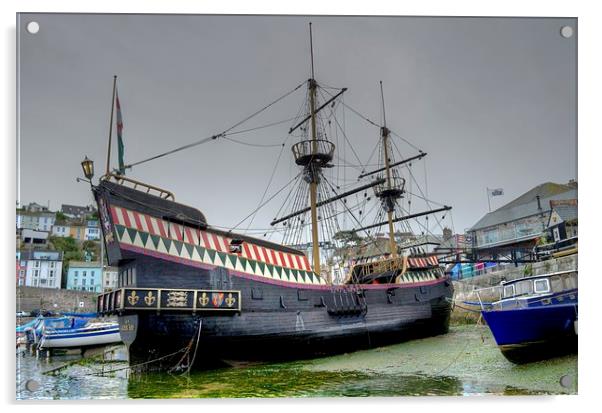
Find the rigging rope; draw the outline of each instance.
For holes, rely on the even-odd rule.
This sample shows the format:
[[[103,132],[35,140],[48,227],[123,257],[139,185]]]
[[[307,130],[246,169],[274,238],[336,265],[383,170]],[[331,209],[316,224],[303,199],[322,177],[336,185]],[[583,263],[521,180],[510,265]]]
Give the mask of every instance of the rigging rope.
[[[125,166],[130,169],[134,166],[164,157],[177,152],[194,147],[225,136],[231,131],[242,124],[266,110],[270,107],[287,97],[296,91],[306,83],[306,80],[292,90],[288,92],[272,102],[223,131],[217,134],[201,139],[197,141],[171,150],[154,156]]]

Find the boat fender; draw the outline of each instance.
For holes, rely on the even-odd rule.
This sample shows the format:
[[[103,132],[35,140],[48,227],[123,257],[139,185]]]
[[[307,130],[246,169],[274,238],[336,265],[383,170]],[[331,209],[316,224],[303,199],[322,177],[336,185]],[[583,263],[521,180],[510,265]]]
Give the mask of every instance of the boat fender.
[[[578,321],[576,318],[573,324],[574,324],[574,330],[576,335],[578,335]]]
[[[281,308],[285,309],[286,310],[287,308],[285,304],[284,303],[284,297],[282,296],[280,296],[280,304]]]

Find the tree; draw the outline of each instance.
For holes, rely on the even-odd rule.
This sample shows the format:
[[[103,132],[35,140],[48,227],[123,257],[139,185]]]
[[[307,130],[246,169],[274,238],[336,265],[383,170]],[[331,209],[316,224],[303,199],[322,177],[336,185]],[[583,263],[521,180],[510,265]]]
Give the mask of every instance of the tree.
[[[66,223],[68,218],[65,214],[60,211],[57,211],[55,214],[55,224],[60,225],[64,224]]]

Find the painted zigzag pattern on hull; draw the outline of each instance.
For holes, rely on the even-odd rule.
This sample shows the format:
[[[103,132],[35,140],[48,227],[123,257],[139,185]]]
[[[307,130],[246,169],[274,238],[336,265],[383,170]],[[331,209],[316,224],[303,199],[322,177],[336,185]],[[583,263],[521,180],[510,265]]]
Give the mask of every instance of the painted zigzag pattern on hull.
[[[307,259],[304,255],[294,255],[244,242],[240,254],[228,253],[230,240],[226,238],[207,231],[202,231],[162,220],[122,208],[112,206],[111,211],[118,241],[126,245],[130,245],[152,252],[170,255],[182,259],[213,266],[220,266],[236,271],[270,279],[300,284],[325,285],[325,280],[313,273]]]

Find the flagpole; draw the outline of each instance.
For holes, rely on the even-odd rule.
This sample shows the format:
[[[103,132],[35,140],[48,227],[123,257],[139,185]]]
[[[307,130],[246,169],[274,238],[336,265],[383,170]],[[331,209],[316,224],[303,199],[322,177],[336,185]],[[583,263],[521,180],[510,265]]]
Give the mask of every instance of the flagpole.
[[[107,176],[110,172],[110,166],[111,144],[112,139],[113,119],[114,109],[115,103],[115,99],[116,83],[117,75],[114,75],[113,87],[112,98],[111,110],[110,121],[109,133],[108,148],[107,157],[106,170],[106,174]]]
[[[490,192],[489,188],[486,188],[487,193],[487,197],[488,201],[489,212],[491,212],[490,196]]]

